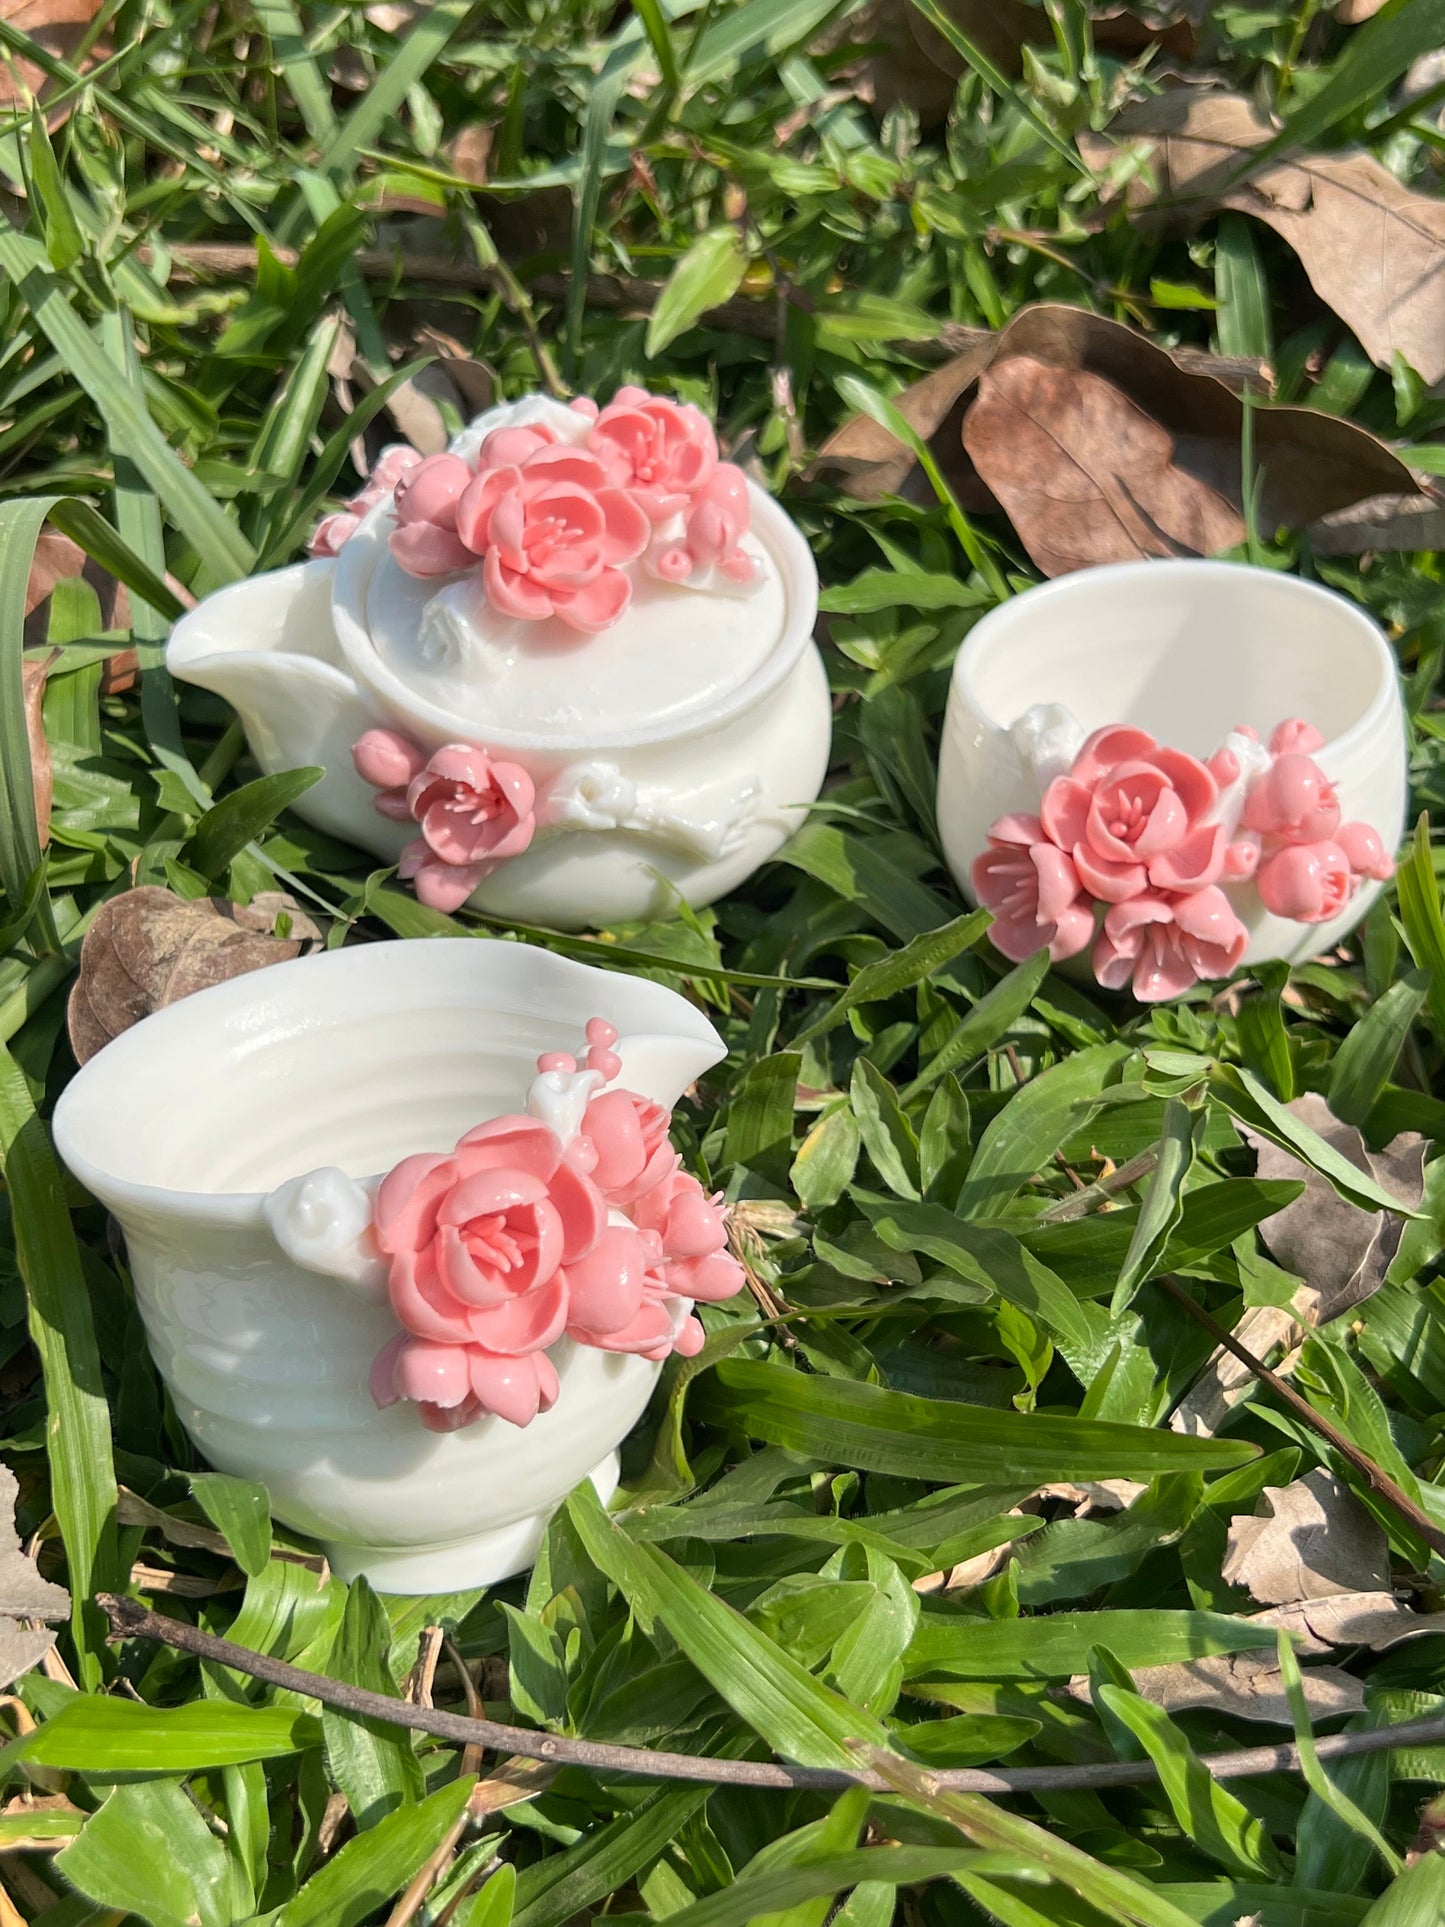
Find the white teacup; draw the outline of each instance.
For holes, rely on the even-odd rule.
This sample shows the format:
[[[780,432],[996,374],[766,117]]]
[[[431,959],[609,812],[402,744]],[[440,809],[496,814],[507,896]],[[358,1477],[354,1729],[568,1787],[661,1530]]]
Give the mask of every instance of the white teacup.
[[[993,610],[968,634],[955,663],[941,748],[937,814],[946,858],[961,891],[977,901],[971,869],[989,844],[990,827],[1007,815],[1037,816],[1049,780],[1067,770],[1081,740],[1108,725],[1131,725],[1204,763],[1243,724],[1265,742],[1288,719],[1303,719],[1323,737],[1312,758],[1335,791],[1343,823],[1369,826],[1392,857],[1401,839],[1406,805],[1406,736],[1395,658],[1379,626],[1346,597],[1290,575],[1247,565],[1203,560],[1159,560],[1088,569],[1039,585]],[[1236,961],[1250,966],[1272,958],[1298,962],[1329,950],[1362,918],[1384,885],[1379,877],[1361,876],[1339,913],[1315,922],[1270,913],[1253,878],[1224,875],[1217,882],[1248,937]],[[1086,946],[1076,960],[1086,970],[1091,956]]]

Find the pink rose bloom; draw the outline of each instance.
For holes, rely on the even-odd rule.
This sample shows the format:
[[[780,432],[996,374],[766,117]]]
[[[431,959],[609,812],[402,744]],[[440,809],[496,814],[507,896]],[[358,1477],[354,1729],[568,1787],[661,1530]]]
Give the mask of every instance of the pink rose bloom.
[[[1095,732],[1086,742],[1069,775],[1053,780],[1039,809],[1043,828],[1055,844],[1070,854],[1082,887],[1104,902],[1120,902],[1150,889],[1195,890],[1214,884],[1224,866],[1225,832],[1220,824],[1207,821],[1218,801],[1218,787],[1209,770],[1193,756],[1159,745],[1143,730],[1117,724]]]
[[[540,1121],[521,1115],[498,1118],[464,1135],[451,1155],[419,1154],[402,1160],[381,1183],[372,1216],[378,1247],[389,1258],[388,1296],[403,1333],[377,1359],[373,1387],[452,1411],[474,1397],[501,1411],[482,1385],[514,1404],[548,1400],[547,1373],[488,1363],[541,1352],[563,1334],[568,1310],[566,1267],[583,1261],[603,1237],[607,1209],[594,1184],[567,1160],[555,1135]]]
[[[404,473],[396,484],[394,501],[397,527],[390,536],[391,554],[406,572],[423,577],[442,575],[470,567],[475,558],[457,533],[457,506],[473,478],[472,470],[462,458],[448,453],[432,455]]]
[[[681,404],[633,386],[624,386],[599,414],[589,434],[587,446],[601,459],[614,486],[628,488],[651,522],[662,522],[687,509],[695,495],[708,483],[719,461],[714,428],[693,404]]]
[[[1322,923],[1342,913],[1353,893],[1354,885],[1349,859],[1337,841],[1323,839],[1311,843],[1287,843],[1262,860],[1255,880],[1263,906],[1273,915],[1305,923]]]
[[[1113,990],[1130,986],[1141,1003],[1175,998],[1200,980],[1227,976],[1241,959],[1248,935],[1223,893],[1215,886],[1208,887],[1168,898],[1151,893],[1111,905],[1093,950],[1093,968],[1100,984]]]
[[[419,899],[434,909],[450,912],[466,901],[481,879],[498,863],[527,850],[535,833],[534,784],[520,764],[493,760],[478,748],[454,743],[436,751],[409,781],[406,793],[407,810],[421,828],[422,836],[403,851],[398,873],[413,881]],[[394,813],[383,793],[377,804],[388,814]]]
[[[989,848],[971,865],[971,886],[980,903],[995,915],[989,934],[993,946],[1015,962],[1046,946],[1053,962],[1079,953],[1094,935],[1093,911],[1070,857],[1045,836],[1040,819],[1015,813],[998,819],[989,827]]]
[[[311,556],[333,557],[356,531],[365,515],[390,494],[407,471],[419,465],[423,459],[418,451],[406,444],[389,444],[383,448],[363,488],[348,501],[344,510],[325,517],[315,531],[308,546]]]
[[[1279,755],[1253,786],[1246,800],[1242,817],[1243,827],[1275,843],[1311,844],[1332,838],[1339,826],[1341,813],[1335,789],[1320,767],[1303,751],[1288,750]]]
[[[537,449],[522,467],[513,465],[484,469],[469,483],[456,508],[456,530],[465,547],[483,558],[483,582],[490,602],[505,614],[534,621],[554,616],[583,633],[596,633],[618,620],[630,602],[633,584],[621,566],[642,554],[649,537],[648,519],[632,495],[609,484],[607,472],[597,458],[565,445]]]
[[[668,1175],[678,1164],[669,1139],[670,1112],[628,1090],[610,1090],[593,1097],[586,1107],[581,1128],[597,1155],[592,1177],[610,1205],[625,1207]]]
[[[652,1255],[642,1236],[633,1226],[612,1224],[606,1227],[596,1245],[566,1271],[569,1306],[567,1332],[582,1342],[602,1346],[609,1334],[620,1333],[633,1326],[643,1306]]]

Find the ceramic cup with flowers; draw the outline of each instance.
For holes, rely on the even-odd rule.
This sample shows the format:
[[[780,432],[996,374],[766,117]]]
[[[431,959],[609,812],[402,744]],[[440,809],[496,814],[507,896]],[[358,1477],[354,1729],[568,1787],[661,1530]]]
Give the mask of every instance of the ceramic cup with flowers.
[[[1331,949],[1365,913],[1391,875],[1404,818],[1406,744],[1394,659],[1379,628],[1346,598],[1282,573],[1222,562],[1159,561],[1080,571],[1028,592],[995,610],[970,633],[955,664],[940,762],[939,826],[959,887],[993,913],[992,943],[1015,962],[1044,948],[1052,960],[1145,1002],[1167,1000],[1271,957],[1296,962]]]
[[[489,410],[437,456],[388,449],[361,494],[317,529],[311,562],[237,583],[208,598],[176,625],[167,652],[172,673],[223,695],[238,711],[263,771],[318,765],[326,774],[294,804],[300,816],[391,861],[425,904],[448,913],[469,902],[494,915],[575,928],[656,914],[680,896],[698,906],[733,888],[780,848],[820,789],[829,753],[831,711],[822,663],[812,637],[818,586],[809,548],[783,509],[721,454],[713,426],[697,406],[625,386],[604,406],[534,396]]]

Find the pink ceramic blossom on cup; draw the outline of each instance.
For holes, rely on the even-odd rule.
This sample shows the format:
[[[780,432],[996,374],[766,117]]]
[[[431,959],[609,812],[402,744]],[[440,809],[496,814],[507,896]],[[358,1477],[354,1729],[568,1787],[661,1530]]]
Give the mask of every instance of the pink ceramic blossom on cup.
[[[1201,890],[1168,896],[1149,892],[1109,907],[1093,952],[1094,975],[1106,989],[1130,988],[1142,1003],[1178,997],[1201,979],[1226,977],[1242,957],[1248,934],[1222,891],[1212,885]]]
[[[446,453],[430,456],[401,476],[396,486],[394,502],[397,526],[390,538],[391,552],[406,570],[417,576],[443,575],[470,567],[475,557],[457,533],[457,507],[473,476],[468,464],[457,456]]]
[[[1014,814],[996,820],[990,828],[988,849],[972,864],[971,881],[980,903],[995,914],[990,939],[1003,954],[1017,962],[1046,946],[1053,961],[1059,961],[1082,951],[1095,933],[1093,913],[1071,858],[1047,837],[1039,817]]]
[[[382,449],[363,488],[349,499],[344,509],[326,516],[317,526],[307,546],[312,557],[334,557],[357,530],[365,516],[391,494],[407,471],[419,465],[424,460],[418,451],[406,444],[389,444]]]
[[[1159,745],[1145,731],[1113,725],[1088,738],[1070,773],[1049,784],[1039,814],[1052,841],[1070,853],[1083,887],[1101,901],[1121,902],[1151,887],[1158,890],[1200,889],[1217,880],[1223,865],[1225,836],[1222,826],[1209,820],[1219,794],[1211,772],[1194,758]]]
[[[430,907],[449,913],[462,905],[493,866],[527,850],[535,832],[535,792],[531,777],[519,764],[491,757],[482,749],[464,744],[449,744],[428,755],[398,731],[377,729],[366,732],[353,747],[352,758],[359,775],[379,791],[373,802],[380,813],[397,820],[415,820],[422,834],[402,852],[398,873],[413,881],[419,899]]]

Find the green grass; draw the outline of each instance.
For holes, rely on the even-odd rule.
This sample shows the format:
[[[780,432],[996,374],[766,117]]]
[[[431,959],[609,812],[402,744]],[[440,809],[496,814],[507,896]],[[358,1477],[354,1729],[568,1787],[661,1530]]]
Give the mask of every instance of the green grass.
[[[1441,468],[1445,402],[1366,360],[1271,231],[1233,213],[1183,232],[1133,225],[1087,176],[1074,141],[1178,58],[1101,51],[1084,0],[1056,0],[1010,63],[980,9],[936,7],[962,68],[947,115],[872,95],[908,17],[819,0],[513,0],[404,9],[118,0],[84,77],[0,24],[0,44],[42,65],[70,116],[0,121],[0,1158],[0,1451],[21,1477],[21,1528],[77,1601],[54,1668],[13,1688],[42,1737],[0,1756],[8,1797],[63,1792],[59,1818],[1,1814],[0,1879],[26,1920],[377,1923],[444,1843],[420,1920],[547,1927],[586,1917],[822,1927],[837,1894],[840,1927],[1098,1927],[1106,1920],[1394,1927],[1441,1916],[1439,1857],[1390,1882],[1445,1771],[1445,1750],[1420,1747],[1210,1788],[1196,1755],[1288,1735],[1213,1706],[1166,1716],[1133,1698],[1131,1672],[1274,1643],[1221,1573],[1229,1518],[1320,1464],[1359,1490],[1387,1534],[1397,1589],[1416,1608],[1440,1607],[1441,1562],[1318,1434],[1262,1393],[1237,1405],[1218,1440],[1191,1445],[1166,1427],[1212,1341],[1153,1280],[1167,1269],[1226,1327],[1292,1293],[1252,1229],[1282,1199],[1255,1178],[1234,1119],[1279,1124],[1278,1100],[1324,1090],[1376,1141],[1436,1127],[1445,1013],[1438,849],[1423,826],[1392,893],[1343,956],[1145,1013],[993,953],[941,868],[931,788],[949,665],[972,621],[1035,575],[1001,518],[964,515],[945,487],[865,505],[836,493],[809,458],[854,409],[894,421],[893,398],[941,358],[940,327],[993,328],[1038,298],[1092,307],[1169,344],[1270,359],[1291,399],[1342,412]],[[425,359],[424,327],[487,363],[501,396],[647,383],[703,404],[788,503],[819,557],[836,712],[834,782],[787,856],[709,912],[585,939],[483,929],[653,974],[704,1003],[731,1050],[680,1116],[687,1161],[734,1200],[764,1297],[709,1309],[703,1359],[673,1366],[626,1452],[622,1511],[573,1498],[535,1575],[482,1594],[380,1601],[280,1555],[250,1488],[203,1474],[148,1360],[125,1268],[101,1214],[57,1170],[42,1121],[73,1068],[62,1019],[78,946],[99,905],[135,882],[236,898],[286,886],[338,945],[445,928],[350,850],[284,814],[301,776],[261,788],[224,704],[167,682],[159,657],[178,599],[298,557],[317,514],[355,485],[348,450]],[[446,1625],[500,1717],[630,1746],[829,1764],[895,1738],[929,1764],[1060,1765],[1152,1756],[1159,1786],[941,1802],[900,1764],[878,1797],[656,1786],[575,1768],[457,1836],[459,1753],[339,1717],[134,1640],[111,1648],[90,1596],[131,1586],[172,1616],[354,1684],[400,1686],[426,1624]],[[1195,66],[1278,108],[1282,145],[1366,142],[1422,192],[1439,181],[1438,105],[1402,106],[1396,80],[1442,33],[1438,0],[1394,0],[1365,27],[1269,0],[1211,9]],[[1378,1294],[1308,1341],[1292,1381],[1309,1402],[1444,1523],[1445,1302],[1434,1164],[1426,1204]],[[1252,530],[1253,553],[1353,594],[1389,629],[1406,679],[1416,812],[1445,810],[1440,556],[1320,559],[1298,535]],[[89,586],[58,593],[34,643],[61,646],[46,701],[56,800],[42,872],[18,699],[24,587],[46,515],[131,585],[132,628],[108,631]],[[1440,1636],[1347,1658],[1371,1724],[1445,1709]],[[1150,1483],[1126,1513],[1009,1519],[1036,1485],[1135,1474]],[[1111,1210],[1069,1222],[1072,1194],[1159,1144]],[[943,1600],[912,1584],[1015,1537],[986,1581]],[[141,687],[102,697],[102,656],[135,646]],[[487,191],[468,185],[454,142],[489,138]],[[916,102],[940,99],[937,66],[920,56],[907,79]]]

